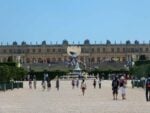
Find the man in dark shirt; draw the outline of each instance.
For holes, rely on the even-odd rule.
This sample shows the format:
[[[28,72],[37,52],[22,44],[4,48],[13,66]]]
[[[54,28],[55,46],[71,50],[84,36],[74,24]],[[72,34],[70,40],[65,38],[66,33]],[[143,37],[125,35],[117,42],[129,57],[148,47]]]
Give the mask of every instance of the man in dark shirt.
[[[113,99],[116,100],[117,100],[118,92],[118,90],[119,82],[117,77],[115,77],[112,82],[112,86],[113,94]]]
[[[150,101],[150,75],[148,75],[148,77],[146,81],[146,85],[145,83],[146,87],[145,85],[146,91],[146,100],[149,101]]]

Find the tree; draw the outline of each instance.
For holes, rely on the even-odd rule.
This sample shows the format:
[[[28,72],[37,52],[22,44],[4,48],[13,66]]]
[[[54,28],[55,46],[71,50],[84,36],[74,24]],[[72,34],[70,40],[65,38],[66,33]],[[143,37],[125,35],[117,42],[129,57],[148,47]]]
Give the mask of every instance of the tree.
[[[9,75],[9,70],[8,66],[4,65],[6,66],[0,66],[0,81],[4,82],[8,81],[8,80],[10,76],[9,77],[10,73]]]
[[[24,75],[26,75],[27,72],[22,68],[18,68],[14,66],[10,66],[5,65],[1,66],[0,67],[0,81],[5,82],[11,81],[9,80],[12,79],[12,78],[16,80],[21,80],[22,79]]]
[[[135,76],[139,78],[144,77],[146,77],[150,72],[150,64],[145,64],[147,65],[143,64],[145,65],[135,66],[134,67],[130,69],[130,73]]]

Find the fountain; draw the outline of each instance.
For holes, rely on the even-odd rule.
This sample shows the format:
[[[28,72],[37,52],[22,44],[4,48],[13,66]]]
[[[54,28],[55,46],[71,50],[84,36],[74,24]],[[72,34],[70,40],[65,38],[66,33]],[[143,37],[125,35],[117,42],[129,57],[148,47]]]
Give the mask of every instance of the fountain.
[[[77,57],[80,55],[81,51],[81,47],[79,46],[68,46],[67,51],[68,54],[71,58],[71,63],[74,67],[73,72],[69,75],[77,76],[75,77],[79,77],[83,74],[81,74],[81,69],[79,65]]]

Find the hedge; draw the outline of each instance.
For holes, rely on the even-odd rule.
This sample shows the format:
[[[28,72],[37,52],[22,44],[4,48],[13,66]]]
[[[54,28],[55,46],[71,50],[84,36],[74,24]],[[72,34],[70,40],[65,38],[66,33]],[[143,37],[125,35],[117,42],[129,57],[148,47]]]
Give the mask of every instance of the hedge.
[[[145,64],[150,64],[150,60],[138,60],[140,61],[136,61],[135,64],[137,66],[139,66]]]

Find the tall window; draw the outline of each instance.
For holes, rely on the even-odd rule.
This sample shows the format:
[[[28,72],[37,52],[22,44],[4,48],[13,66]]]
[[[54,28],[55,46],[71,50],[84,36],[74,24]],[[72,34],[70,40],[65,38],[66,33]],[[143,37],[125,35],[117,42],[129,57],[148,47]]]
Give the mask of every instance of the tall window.
[[[120,48],[117,48],[117,52],[120,52]]]
[[[123,52],[126,52],[126,50],[127,49],[123,48]]]
[[[114,48],[111,48],[111,52],[114,52]]]
[[[58,52],[61,52],[61,49],[58,49]]]
[[[97,52],[99,53],[100,52],[100,48],[97,48]]]
[[[50,49],[47,49],[48,54],[50,51]]]
[[[38,49],[38,52],[41,53],[41,49]]]
[[[27,49],[27,53],[30,53],[30,49]]]
[[[106,50],[105,49],[104,47],[103,50],[104,54]]]
[[[5,48],[3,51],[3,53],[6,53],[7,52]]]
[[[92,48],[92,54],[94,52],[94,48]]]
[[[140,52],[143,52],[143,48],[140,48]]]
[[[55,49],[53,49],[53,52],[55,52]]]
[[[145,48],[145,52],[149,52],[149,48]]]
[[[9,49],[9,53],[12,53],[12,49]]]
[[[35,49],[32,49],[32,52],[35,53]]]

